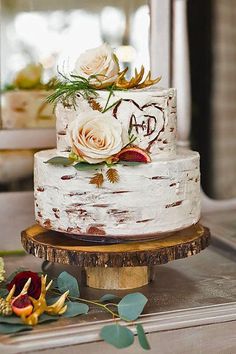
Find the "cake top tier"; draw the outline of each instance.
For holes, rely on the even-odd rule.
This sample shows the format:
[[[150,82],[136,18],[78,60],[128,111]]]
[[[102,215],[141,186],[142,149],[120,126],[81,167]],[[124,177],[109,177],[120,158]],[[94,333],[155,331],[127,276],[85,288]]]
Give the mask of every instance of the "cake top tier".
[[[155,85],[161,78],[152,78],[150,71],[146,74],[143,65],[139,71],[135,69],[134,75],[130,79],[126,78],[128,67],[121,71],[118,60],[113,51],[106,43],[101,46],[87,51],[78,58],[72,73],[61,75],[55,86],[55,91],[48,99],[57,103],[56,113],[57,119],[57,148],[58,152],[67,154],[70,159],[91,164],[104,163],[113,164],[122,159],[126,161],[137,162],[146,162],[175,154],[176,146],[176,94],[174,89],[161,89]]]
[[[58,104],[56,109],[57,125],[57,147],[59,151],[70,151],[73,146],[79,150],[82,148],[81,143],[86,146],[93,134],[98,139],[112,139],[113,135],[110,130],[114,128],[116,132],[122,131],[121,135],[123,140],[121,144],[121,149],[129,143],[144,150],[150,155],[152,159],[156,159],[174,154],[176,150],[176,97],[174,89],[158,89],[153,87],[152,89],[141,89],[121,91],[115,90],[109,99],[109,92],[104,90],[98,90],[95,98],[85,99],[82,95],[78,94],[75,107]],[[80,144],[76,144],[77,138],[75,135],[79,130],[81,134],[80,139]],[[97,145],[94,145],[95,150]]]

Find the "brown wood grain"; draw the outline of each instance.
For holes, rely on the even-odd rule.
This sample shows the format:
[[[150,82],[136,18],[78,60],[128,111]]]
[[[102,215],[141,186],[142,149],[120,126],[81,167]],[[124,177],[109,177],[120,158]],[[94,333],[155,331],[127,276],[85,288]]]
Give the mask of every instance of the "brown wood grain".
[[[35,256],[52,262],[56,262],[65,264],[76,265],[83,267],[126,267],[149,266],[163,264],[173,260],[184,258],[198,253],[209,245],[210,233],[208,229],[199,224],[196,224],[186,229],[173,233],[172,235],[162,239],[156,240],[137,242],[128,242],[117,244],[111,244],[99,245],[71,238],[62,233],[47,230],[38,225],[34,225],[22,232],[22,242],[23,246],[27,252]]]
[[[110,290],[114,289],[118,290],[131,289],[137,288],[148,284],[150,280],[150,267],[144,266],[137,267],[91,267],[85,267],[86,279],[86,285],[93,288]]]

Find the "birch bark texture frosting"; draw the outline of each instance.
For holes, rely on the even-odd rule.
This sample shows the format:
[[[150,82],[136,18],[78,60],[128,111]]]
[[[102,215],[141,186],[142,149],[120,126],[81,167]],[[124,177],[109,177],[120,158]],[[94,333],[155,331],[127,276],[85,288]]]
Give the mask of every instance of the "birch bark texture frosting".
[[[176,149],[176,93],[175,89],[162,89],[153,87],[148,89],[120,91],[115,91],[110,100],[110,105],[114,105],[109,111],[111,116],[120,122],[126,133],[131,132],[136,138],[135,145],[143,149],[147,149],[151,156],[152,160],[175,155]],[[71,147],[68,142],[67,135],[68,127],[72,121],[78,120],[86,113],[93,112],[93,104],[78,94],[76,110],[72,107],[65,107],[60,103],[56,106],[57,128],[57,145],[58,151],[62,152],[69,151]],[[108,98],[109,92],[100,89],[98,97],[95,100],[98,106],[102,109],[104,108]]]
[[[90,84],[97,88],[94,92],[76,91],[71,103],[62,99],[56,106],[57,128],[57,150],[40,151],[35,156],[35,214],[37,222],[45,228],[76,235],[86,235],[124,237],[157,235],[188,227],[198,222],[200,217],[200,187],[199,154],[188,150],[177,150],[176,137],[176,90],[158,88],[154,85],[160,78],[152,80],[150,72],[144,79],[144,70],[143,66],[130,80],[125,79],[126,69],[119,73],[119,66],[110,47],[105,45],[83,54],[76,63],[74,73],[78,79],[83,78],[82,84],[91,89]],[[68,88],[73,82],[73,75],[63,87]],[[129,155],[124,156],[126,150],[133,151],[132,160]],[[59,89],[55,97],[65,91]],[[134,150],[140,157],[134,157]],[[138,161],[138,165],[131,164]]]
[[[118,164],[116,167],[120,176],[120,182],[113,184],[106,182],[100,189],[90,184],[91,171],[76,171],[73,167],[53,166],[43,162],[55,155],[56,150],[40,151],[35,156],[35,215],[37,222],[46,228],[78,235],[83,234],[117,236],[147,235],[172,231],[187,227],[198,222],[200,215],[200,192],[199,153],[188,151],[179,152],[175,157],[133,167]]]

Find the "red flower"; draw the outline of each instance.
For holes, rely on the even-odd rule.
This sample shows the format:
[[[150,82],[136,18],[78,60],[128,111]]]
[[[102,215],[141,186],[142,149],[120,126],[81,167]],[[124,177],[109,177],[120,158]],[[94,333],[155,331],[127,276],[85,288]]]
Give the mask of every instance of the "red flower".
[[[40,295],[41,291],[41,279],[37,273],[29,271],[25,271],[18,273],[13,279],[7,286],[9,292],[15,283],[16,288],[14,293],[14,297],[15,296],[19,295],[28,279],[31,278],[31,281],[30,286],[28,290],[28,295],[36,299],[38,299]]]

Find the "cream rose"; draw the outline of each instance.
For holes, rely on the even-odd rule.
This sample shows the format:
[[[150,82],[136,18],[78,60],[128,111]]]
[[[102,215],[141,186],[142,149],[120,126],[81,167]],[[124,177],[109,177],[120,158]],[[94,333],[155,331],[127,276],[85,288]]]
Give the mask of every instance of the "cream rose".
[[[108,158],[117,153],[128,143],[128,134],[124,132],[121,123],[109,113],[103,113],[96,111],[89,112],[84,112],[80,114],[78,118],[74,120],[68,125],[67,136],[73,152],[75,153],[89,163],[93,164],[102,162],[107,160]]]
[[[96,48],[88,50],[81,54],[77,60],[74,69],[73,74],[87,78],[92,75],[97,75],[97,78],[90,78],[90,84],[98,88],[103,88],[108,86],[115,82],[118,76],[119,70],[119,65],[116,57],[111,48],[108,44],[104,44]]]

